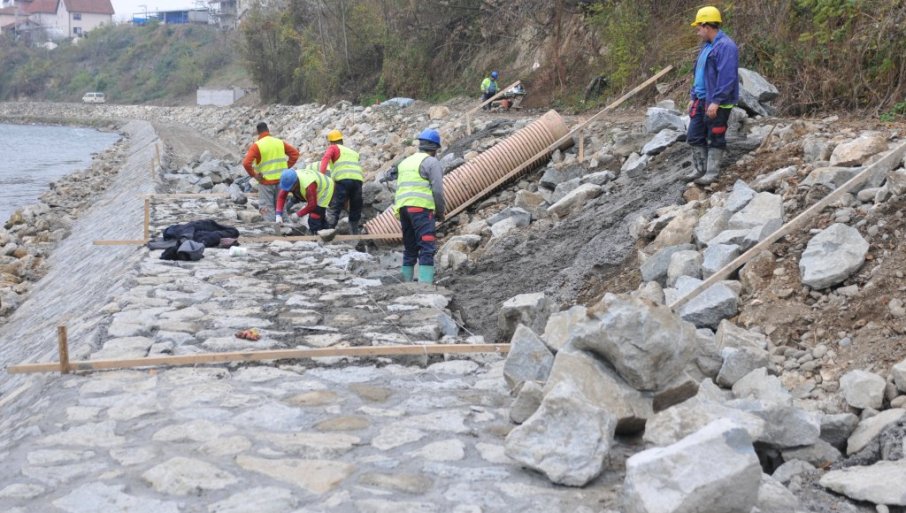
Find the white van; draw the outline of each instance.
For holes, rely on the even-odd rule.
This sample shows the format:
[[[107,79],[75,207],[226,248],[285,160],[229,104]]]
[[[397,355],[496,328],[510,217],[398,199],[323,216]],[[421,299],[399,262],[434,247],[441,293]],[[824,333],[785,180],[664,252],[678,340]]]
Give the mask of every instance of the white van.
[[[106,101],[104,93],[100,92],[87,92],[82,98],[83,103],[105,103]]]

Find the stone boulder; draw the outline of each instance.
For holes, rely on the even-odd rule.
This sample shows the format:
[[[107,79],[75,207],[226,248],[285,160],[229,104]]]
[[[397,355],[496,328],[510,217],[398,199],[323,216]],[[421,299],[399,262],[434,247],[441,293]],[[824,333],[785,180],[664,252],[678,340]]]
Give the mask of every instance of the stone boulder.
[[[877,410],[882,408],[886,383],[883,377],[873,373],[857,369],[848,372],[840,378],[840,387],[845,400],[850,406],[860,409],[871,408]]]
[[[542,332],[551,313],[555,310],[555,305],[541,292],[535,293],[521,294],[509,299],[503,303],[498,314],[498,338],[502,340],[509,340],[515,332],[518,325],[522,324],[528,327],[535,333]]]
[[[887,150],[887,142],[884,135],[877,133],[865,133],[851,141],[840,144],[835,148],[830,158],[830,164],[833,166],[854,166],[863,164],[869,157]]]
[[[762,479],[760,484],[756,503],[757,513],[792,513],[798,510],[799,506],[799,500],[781,483],[772,477],[766,474],[762,474]]]
[[[662,286],[666,284],[667,274],[672,255],[677,252],[682,251],[694,250],[695,246],[691,244],[681,244],[679,245],[666,247],[658,251],[646,259],[641,266],[641,272],[642,280],[647,282],[654,281],[658,282]]]
[[[587,320],[587,308],[581,305],[576,305],[567,310],[551,314],[545,327],[542,339],[550,350],[555,353],[562,349],[568,342],[572,326],[581,322]]]
[[[668,447],[650,449],[634,455],[627,460],[623,494],[624,512],[629,513],[673,513],[717,511],[724,513],[750,513],[757,500],[762,471],[747,431],[727,418],[709,424],[700,430]]]
[[[503,369],[504,377],[510,389],[514,389],[522,383],[528,381],[542,382],[546,381],[554,360],[553,355],[541,339],[529,328],[519,323],[510,341],[510,348]]]
[[[831,166],[829,167],[820,167],[815,169],[802,181],[802,185],[812,187],[817,185],[821,185],[833,190],[849,180],[862,171],[862,167],[847,167]]]
[[[542,386],[535,382],[531,381],[525,381],[519,389],[516,399],[511,406],[510,411],[510,418],[514,423],[519,424],[523,423],[535,413],[540,405],[544,395]]]
[[[797,408],[787,401],[766,400],[755,398],[747,398],[730,401],[726,405],[761,418],[764,422],[764,431],[757,441],[774,448],[782,449],[810,445],[814,444],[819,439],[820,431],[820,420],[817,414]]]
[[[683,320],[689,321],[698,327],[716,328],[721,320],[732,317],[738,312],[738,294],[726,285],[722,283],[716,283],[704,291],[680,308],[679,313]],[[692,291],[701,284],[703,280],[682,276],[677,279],[676,288],[665,290],[665,300],[668,305],[677,301]]]
[[[846,451],[847,455],[853,455],[865,448],[884,431],[889,427],[905,419],[906,419],[906,409],[897,408],[886,410],[860,422],[848,439]]]
[[[583,486],[600,474],[603,469],[604,461],[612,446],[616,420],[609,412],[590,403],[571,382],[561,382],[546,395],[538,409],[526,422],[510,431],[505,440],[505,454],[512,459],[528,467],[543,473],[554,483],[572,486]]]
[[[650,157],[647,155],[640,155],[636,153],[631,153],[621,167],[621,172],[630,178],[634,178],[640,175],[646,168]]]
[[[576,349],[571,345],[567,345],[564,349],[558,352],[544,390],[549,391],[562,382],[570,382],[592,404],[609,412],[616,420],[616,434],[633,434],[642,431],[645,427],[647,420],[653,416],[652,398],[634,389],[621,378],[607,365],[588,352]]]
[[[671,145],[685,138],[685,132],[667,128],[657,133],[649,142],[644,145],[641,151],[642,155],[655,155],[662,152]]]
[[[687,251],[680,251],[672,254],[670,262],[668,266],[667,281],[667,286],[673,286],[680,276],[689,276],[695,278],[701,278],[702,257],[699,251],[689,250]]]
[[[733,188],[725,203],[725,207],[729,212],[734,213],[739,211],[746,207],[755,197],[757,193],[742,180],[737,180],[734,184]]]
[[[582,177],[587,171],[584,167],[575,165],[561,168],[549,166],[545,171],[539,182],[539,186],[550,190],[554,190],[558,184]]]
[[[532,216],[528,211],[522,208],[516,207],[507,208],[487,218],[487,223],[492,226],[507,219],[513,218],[517,219],[517,226],[525,226],[531,223]]]
[[[731,216],[732,212],[725,208],[716,207],[708,210],[698,221],[694,229],[693,233],[695,241],[701,246],[705,245],[716,236],[727,229],[728,223]]]
[[[448,107],[440,105],[436,105],[428,108],[428,115],[431,120],[438,120],[446,118],[450,115],[451,111]]]
[[[757,72],[744,68],[738,68],[740,90],[745,92],[759,102],[768,102],[779,96],[779,92],[777,88]]]
[[[837,223],[821,231],[810,240],[800,259],[799,266],[802,283],[816,289],[823,289],[841,283],[858,270],[864,262],[869,246],[858,230],[843,224]]]
[[[838,449],[844,448],[850,436],[859,424],[859,418],[855,415],[851,413],[843,413],[839,414],[826,414],[821,417],[821,429],[820,438]]]
[[[645,126],[646,132],[653,134],[657,133],[665,129],[670,129],[682,132],[686,132],[686,126],[680,114],[676,111],[659,107],[650,107],[647,111]]]
[[[716,334],[716,340],[718,347],[723,348],[729,347],[734,348],[742,348],[746,347],[761,350],[767,350],[768,346],[768,340],[765,335],[740,327],[729,321],[725,320],[720,322]]]
[[[906,358],[904,360],[894,365],[891,369],[891,373],[895,384],[900,392],[906,393]]]
[[[723,362],[716,379],[717,384],[724,387],[729,388],[733,387],[737,382],[752,371],[765,368],[771,365],[770,356],[767,351],[750,347],[742,347],[738,348],[730,347],[724,347],[721,352]]]
[[[746,206],[732,216],[728,223],[729,230],[749,230],[763,226],[769,223],[778,221],[782,223],[784,214],[782,198],[778,195],[766,192],[762,192],[755,195],[746,205]]]
[[[667,307],[651,305],[641,300],[607,293],[602,301],[590,311],[590,319],[574,327],[570,341],[576,348],[592,352],[613,366],[621,377],[637,390],[655,391],[673,381],[689,362],[695,353],[697,340],[694,326],[683,321]]]
[[[589,183],[580,185],[580,186],[552,205],[547,210],[548,213],[559,218],[563,218],[580,209],[590,200],[596,198],[602,194],[603,190],[600,186]]]
[[[707,279],[739,256],[739,246],[724,244],[709,245],[704,251],[702,261],[702,278]]]
[[[906,506],[906,459],[897,461],[880,461],[870,466],[854,466],[829,472],[818,481],[821,486],[855,500],[890,506]]]
[[[752,185],[753,189],[759,192],[772,191],[777,191],[787,179],[797,176],[797,172],[798,170],[796,166],[788,166],[767,174],[759,176]]]

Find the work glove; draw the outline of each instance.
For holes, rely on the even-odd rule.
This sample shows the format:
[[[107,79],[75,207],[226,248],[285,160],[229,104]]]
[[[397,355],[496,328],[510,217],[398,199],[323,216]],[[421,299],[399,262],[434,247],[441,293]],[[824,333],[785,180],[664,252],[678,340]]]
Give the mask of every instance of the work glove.
[[[277,215],[276,218],[276,223],[278,224],[282,224],[283,222],[283,216],[281,215]]]
[[[400,213],[398,208],[394,205],[391,210],[392,210],[394,217],[398,220],[400,220]]]

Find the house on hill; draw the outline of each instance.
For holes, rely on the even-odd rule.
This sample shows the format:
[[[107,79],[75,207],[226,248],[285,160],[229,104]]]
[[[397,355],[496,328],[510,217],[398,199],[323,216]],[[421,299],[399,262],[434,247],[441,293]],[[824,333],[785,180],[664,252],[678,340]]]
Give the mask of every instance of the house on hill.
[[[51,39],[77,38],[104,24],[112,24],[114,11],[110,0],[18,0],[0,9],[0,32],[11,30],[30,30],[43,29]]]

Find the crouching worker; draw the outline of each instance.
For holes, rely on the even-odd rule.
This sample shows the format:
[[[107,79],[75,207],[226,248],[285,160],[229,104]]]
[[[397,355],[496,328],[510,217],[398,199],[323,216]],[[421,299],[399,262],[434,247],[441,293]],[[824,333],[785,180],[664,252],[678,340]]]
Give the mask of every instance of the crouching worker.
[[[306,206],[295,214],[299,218],[308,215],[308,226],[311,233],[316,235],[319,230],[328,228],[326,217],[326,209],[330,204],[334,191],[334,184],[331,178],[319,172],[316,162],[301,170],[287,169],[281,175],[276,205],[276,223],[282,223],[287,196],[291,193],[297,200],[306,202]]]
[[[401,270],[404,281],[412,281],[414,277],[415,263],[419,266],[418,281],[432,283],[434,279],[434,255],[436,251],[436,221],[442,221],[444,213],[443,184],[443,168],[435,156],[441,142],[439,133],[432,129],[427,129],[418,134],[419,145],[418,152],[406,158],[396,166],[397,187],[393,209],[401,223],[404,246],[403,262]]]

